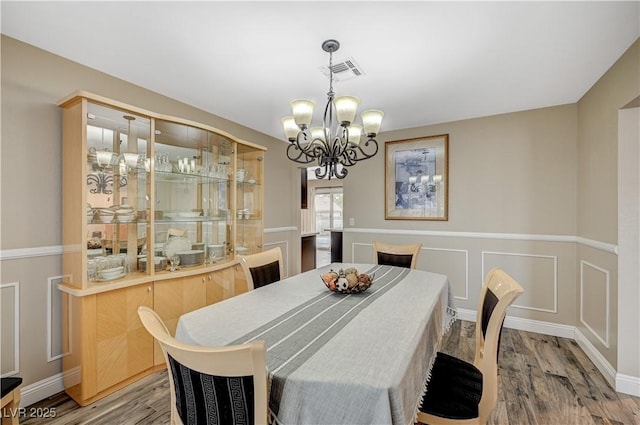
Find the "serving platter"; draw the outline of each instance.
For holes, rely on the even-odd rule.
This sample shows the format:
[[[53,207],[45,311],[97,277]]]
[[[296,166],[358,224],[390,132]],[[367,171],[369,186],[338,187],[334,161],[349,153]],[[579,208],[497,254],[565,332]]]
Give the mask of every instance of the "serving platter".
[[[117,275],[111,276],[105,278],[101,277],[98,277],[96,280],[99,282],[105,282],[115,280],[123,277],[126,276],[126,273],[122,272],[122,273]]]
[[[178,252],[191,250],[191,243],[188,238],[180,236],[173,236],[164,244],[164,249],[166,257],[170,258],[177,254]]]

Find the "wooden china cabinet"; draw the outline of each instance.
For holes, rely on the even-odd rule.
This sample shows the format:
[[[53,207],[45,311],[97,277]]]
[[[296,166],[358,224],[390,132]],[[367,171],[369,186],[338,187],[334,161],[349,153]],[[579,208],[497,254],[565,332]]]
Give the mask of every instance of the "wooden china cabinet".
[[[63,291],[65,310],[64,338],[66,346],[63,362],[65,390],[79,405],[87,405],[154,371],[165,367],[160,349],[138,320],[137,309],[142,305],[154,308],[173,334],[180,315],[247,291],[236,256],[261,251],[263,234],[263,169],[265,148],[203,124],[159,114],[86,92],[75,92],[59,102],[63,116],[63,282],[59,287]]]

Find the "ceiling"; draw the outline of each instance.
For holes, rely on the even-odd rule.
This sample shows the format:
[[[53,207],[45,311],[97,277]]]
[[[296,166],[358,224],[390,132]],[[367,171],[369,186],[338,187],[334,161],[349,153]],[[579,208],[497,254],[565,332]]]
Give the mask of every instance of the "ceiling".
[[[314,99],[317,105],[315,122],[319,122],[330,82],[319,69],[328,65],[328,54],[320,48],[323,41],[334,37],[342,46],[334,55],[334,62],[351,56],[363,70],[365,75],[333,84],[336,95],[353,94],[361,99],[360,110],[373,108],[385,111],[382,131],[576,102],[640,35],[640,2],[364,2],[248,2],[244,1],[226,2],[21,2],[1,1],[1,30],[4,34],[143,87],[284,140],[280,119],[290,114],[289,101],[296,98]]]

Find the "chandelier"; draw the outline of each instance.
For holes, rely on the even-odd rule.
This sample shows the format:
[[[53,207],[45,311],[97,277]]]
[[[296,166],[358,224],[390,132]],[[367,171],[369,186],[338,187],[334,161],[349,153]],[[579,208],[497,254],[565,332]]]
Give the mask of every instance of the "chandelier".
[[[359,98],[352,96],[335,96],[333,89],[333,71],[332,54],[341,47],[337,40],[326,40],[322,45],[322,49],[329,53],[329,88],[322,127],[310,127],[315,104],[312,100],[297,99],[290,102],[294,115],[281,119],[288,142],[287,156],[290,160],[303,164],[317,163],[315,174],[318,179],[335,177],[341,180],[347,176],[349,167],[360,161],[368,159],[376,155],[378,151],[378,144],[375,138],[379,131],[384,113],[378,110],[365,110],[361,115],[363,126],[353,124],[359,102]],[[364,131],[366,141],[360,142]]]

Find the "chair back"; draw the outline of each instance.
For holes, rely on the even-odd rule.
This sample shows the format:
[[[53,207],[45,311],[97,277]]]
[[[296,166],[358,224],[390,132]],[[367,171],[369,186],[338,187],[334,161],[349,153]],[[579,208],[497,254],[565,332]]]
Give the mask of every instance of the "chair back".
[[[280,248],[278,247],[258,253],[244,256],[239,256],[240,263],[245,275],[247,282],[248,290],[252,290],[256,288],[264,286],[280,280],[284,277],[284,268],[282,254]]]
[[[158,315],[150,308],[142,306],[138,308],[139,316],[145,328],[160,344],[167,364],[171,395],[171,424],[181,425],[187,423],[207,424],[212,423],[228,423],[267,424],[267,391],[266,352],[264,341],[256,341],[246,344],[221,347],[209,347],[192,345],[181,342],[172,337]]]
[[[519,295],[524,292],[523,288],[511,277],[501,269],[494,268],[487,274],[482,288],[477,311],[476,330],[476,347],[474,365],[482,372],[483,378],[482,396],[478,407],[480,423],[486,423],[497,402],[497,366],[500,338],[507,309]]]
[[[416,268],[417,258],[422,244],[408,244],[404,245],[390,244],[375,241],[373,242],[374,258],[375,264],[396,266],[414,269]]]

